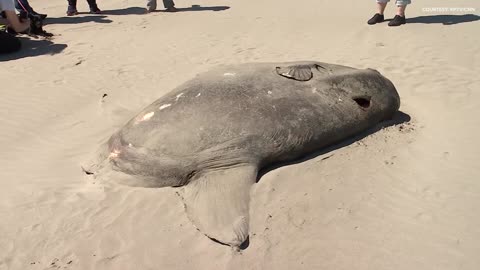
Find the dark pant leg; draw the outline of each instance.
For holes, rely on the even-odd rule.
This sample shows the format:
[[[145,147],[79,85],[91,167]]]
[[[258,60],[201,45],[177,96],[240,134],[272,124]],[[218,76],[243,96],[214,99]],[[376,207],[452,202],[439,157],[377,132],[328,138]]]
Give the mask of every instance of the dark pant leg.
[[[67,15],[69,12],[73,13],[77,11],[77,6],[76,8],[77,0],[68,0],[68,2]]]
[[[167,8],[171,8],[175,6],[174,1],[172,0],[163,0],[164,7]]]
[[[16,37],[5,32],[1,31],[0,32],[0,54],[6,53],[10,53],[18,51],[21,47],[21,43],[19,39]]]
[[[147,9],[148,11],[152,11],[156,10],[157,6],[157,0],[147,0]]]
[[[89,4],[90,10],[92,10],[93,11],[98,9],[98,7],[96,3],[96,0],[87,0],[88,4]]]
[[[77,0],[68,0],[69,9],[71,7],[75,9],[76,11],[76,8]]]
[[[28,1],[29,0],[15,0],[15,5],[16,9],[20,12],[22,12],[22,11],[30,14],[34,14],[35,13],[33,9],[30,5]]]

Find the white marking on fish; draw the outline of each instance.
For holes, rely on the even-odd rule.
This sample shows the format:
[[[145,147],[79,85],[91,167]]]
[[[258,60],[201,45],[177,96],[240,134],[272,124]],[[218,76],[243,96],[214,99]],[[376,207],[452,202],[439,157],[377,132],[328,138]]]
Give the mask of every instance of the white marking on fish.
[[[133,147],[133,146],[130,142],[128,145],[129,147]]]
[[[181,93],[176,96],[176,100],[174,101],[178,101],[180,97],[181,98],[184,94],[185,93]]]
[[[161,106],[160,105],[159,109],[162,110],[171,106],[171,104],[165,104]]]
[[[155,112],[151,112],[146,114],[141,118],[140,122],[149,120],[149,119],[153,117],[154,113]]]
[[[227,76],[234,76],[237,74],[233,73],[225,73],[222,75]]]
[[[108,158],[114,158],[118,157],[118,156],[120,153],[120,151],[116,149],[115,149],[109,154]]]
[[[272,91],[269,91],[267,92],[269,95],[273,93]]]
[[[195,96],[198,97],[202,94],[200,93],[199,93]]]

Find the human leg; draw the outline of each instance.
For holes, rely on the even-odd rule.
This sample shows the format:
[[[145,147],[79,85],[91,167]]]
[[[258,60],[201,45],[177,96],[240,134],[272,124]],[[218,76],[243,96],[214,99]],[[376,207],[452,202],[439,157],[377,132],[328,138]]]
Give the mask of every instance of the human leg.
[[[28,1],[29,0],[15,0],[15,6],[18,11],[20,12],[24,11],[23,12],[29,13],[31,14],[36,13],[30,5]]]
[[[378,23],[380,23],[384,21],[384,12],[388,2],[390,1],[388,0],[377,0],[377,12],[372,18],[368,20],[368,24],[372,25]]]
[[[397,3],[397,15],[405,17],[405,12],[407,5],[411,3],[411,1],[409,0],[397,0],[396,5]]]
[[[172,12],[174,12],[178,10],[175,8],[175,4],[173,0],[163,0],[164,7],[165,7],[167,11]]]
[[[77,2],[77,0],[68,0],[68,4],[67,15],[70,16],[77,15],[78,13],[76,6]]]
[[[391,26],[399,26],[406,23],[405,11],[407,6],[407,5],[411,3],[411,0],[397,0],[396,3],[397,7],[397,11],[396,16],[392,19],[394,20],[390,21],[388,25]]]
[[[375,1],[377,2],[377,9],[379,14],[382,15],[383,15],[386,8],[387,4],[389,1],[390,0],[379,0]]]
[[[147,0],[147,11],[151,12],[152,11],[156,10],[157,6],[157,1],[155,0]]]
[[[15,0],[15,5],[16,9],[20,12],[21,15],[23,13],[29,16],[36,16],[38,19],[43,20],[47,17],[47,14],[41,14],[36,12],[30,5],[28,1],[29,0]]]
[[[87,0],[88,3],[90,8],[90,12],[93,13],[99,14],[101,11],[98,7],[96,1],[97,0]]]

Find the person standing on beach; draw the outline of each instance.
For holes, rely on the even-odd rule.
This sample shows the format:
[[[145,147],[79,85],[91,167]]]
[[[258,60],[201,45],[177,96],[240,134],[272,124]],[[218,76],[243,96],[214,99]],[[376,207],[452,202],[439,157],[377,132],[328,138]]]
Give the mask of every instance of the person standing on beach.
[[[73,16],[78,14],[77,7],[76,9],[77,0],[68,0],[68,3],[67,16]],[[90,8],[90,13],[95,14],[100,14],[101,12],[96,3],[96,0],[87,0],[88,3]]]
[[[15,5],[14,0],[0,0],[0,13],[5,16],[7,23],[14,31],[19,32],[26,32],[30,27],[30,22],[28,19],[20,21],[15,11]],[[20,40],[16,37],[10,34],[0,30],[0,53],[9,53],[14,52],[20,50],[21,46]],[[3,23],[0,17],[0,24]]]
[[[175,4],[173,0],[163,0],[163,3],[166,10],[164,11],[170,12],[174,12],[179,11],[175,8]],[[147,0],[147,12],[151,12],[156,10],[157,4],[157,0]]]
[[[21,13],[26,13],[27,15],[36,17],[40,19],[40,20],[44,20],[47,16],[47,14],[41,14],[36,12],[30,5],[28,1],[29,0],[15,0],[15,6],[17,10]]]
[[[387,24],[390,26],[399,26],[406,23],[405,13],[406,5],[411,4],[411,0],[396,0],[397,9],[397,13],[395,17]],[[380,23],[384,21],[384,11],[387,5],[387,3],[391,0],[376,0],[377,4],[378,11],[368,22],[369,25],[374,25],[372,24]]]

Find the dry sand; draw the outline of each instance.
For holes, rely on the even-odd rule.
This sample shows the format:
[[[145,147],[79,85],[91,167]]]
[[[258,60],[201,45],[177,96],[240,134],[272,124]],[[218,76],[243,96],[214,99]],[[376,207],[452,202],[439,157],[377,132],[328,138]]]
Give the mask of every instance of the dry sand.
[[[477,0],[439,1],[416,1],[408,9],[408,17],[429,16],[395,29],[382,25],[368,26],[365,21],[373,14],[374,1],[279,0],[249,1],[177,0],[177,6],[230,6],[227,10],[213,12],[209,10],[141,15],[144,2],[140,0],[99,1],[100,7],[111,15],[85,15],[63,18],[66,7],[65,0],[30,0],[33,7],[51,16],[45,29],[56,34],[51,44],[38,39],[28,42],[23,53],[1,58],[0,67],[0,269],[113,269],[330,269],[334,270],[369,269],[480,270],[480,176],[478,143],[480,132],[480,22],[476,16],[460,16],[466,12],[452,12],[454,24],[443,24],[446,18],[422,11],[424,7],[474,7],[479,15],[480,4]],[[100,143],[144,107],[176,86],[217,64],[259,61],[289,61],[316,60],[378,70],[395,83],[402,99],[401,110],[412,118],[410,123],[389,127],[351,144],[303,162],[279,168],[266,174],[252,190],[250,246],[240,253],[213,242],[192,227],[173,188],[143,189],[95,182],[81,173],[80,164],[91,155]],[[79,0],[79,10],[87,11],[86,1]],[[387,18],[395,13],[390,5]]]

